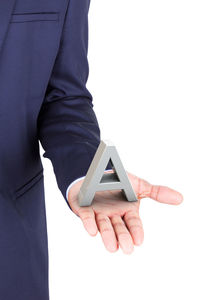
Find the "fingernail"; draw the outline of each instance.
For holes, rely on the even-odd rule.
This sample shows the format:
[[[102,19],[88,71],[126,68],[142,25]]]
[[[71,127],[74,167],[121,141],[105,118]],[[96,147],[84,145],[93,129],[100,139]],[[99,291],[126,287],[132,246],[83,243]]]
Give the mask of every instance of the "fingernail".
[[[130,247],[126,248],[122,248],[122,249],[125,255],[126,254],[130,254],[134,251],[134,247]]]
[[[115,245],[111,244],[112,245],[107,245],[107,249],[112,252],[114,252],[118,249],[117,248]]]
[[[92,235],[96,235],[97,231],[94,227],[90,228],[89,229],[89,233]]]

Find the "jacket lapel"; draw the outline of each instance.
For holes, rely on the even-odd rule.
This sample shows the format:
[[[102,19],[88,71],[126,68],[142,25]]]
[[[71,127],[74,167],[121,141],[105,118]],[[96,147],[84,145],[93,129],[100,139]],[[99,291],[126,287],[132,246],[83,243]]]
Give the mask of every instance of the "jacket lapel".
[[[0,0],[0,52],[1,52],[4,41],[9,24],[10,19],[16,0]]]

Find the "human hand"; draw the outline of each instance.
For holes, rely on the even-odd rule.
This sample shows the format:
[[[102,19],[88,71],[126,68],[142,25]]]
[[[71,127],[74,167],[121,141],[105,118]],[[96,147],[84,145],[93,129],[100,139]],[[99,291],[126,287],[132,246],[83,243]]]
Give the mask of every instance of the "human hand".
[[[80,217],[86,230],[91,236],[95,236],[99,231],[101,235],[103,243],[108,251],[113,252],[117,251],[120,246],[125,254],[132,254],[135,245],[138,246],[142,244],[144,237],[142,222],[139,215],[140,199],[148,197],[162,203],[177,205],[183,201],[183,196],[178,192],[168,187],[164,186],[153,185],[146,181],[126,171],[137,197],[138,201],[136,202],[130,202],[125,199],[121,190],[96,191],[93,201],[91,206],[83,207],[79,206],[78,201],[78,195],[83,179],[76,183],[70,188],[68,196],[68,202],[73,212]],[[112,170],[104,172],[113,172]]]

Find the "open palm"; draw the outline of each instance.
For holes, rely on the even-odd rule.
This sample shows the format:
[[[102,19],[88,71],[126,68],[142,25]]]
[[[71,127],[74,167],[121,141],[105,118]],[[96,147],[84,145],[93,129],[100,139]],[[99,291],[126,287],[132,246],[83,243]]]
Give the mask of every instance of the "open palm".
[[[130,202],[126,200],[121,190],[97,191],[91,205],[86,207],[80,207],[78,203],[78,195],[83,179],[73,185],[70,189],[68,196],[68,202],[73,212],[80,217],[86,230],[91,236],[95,236],[99,231],[102,237],[102,240],[107,250],[111,252],[117,251],[120,246],[125,254],[131,254],[135,245],[139,245],[143,242],[144,234],[142,223],[139,214],[140,199],[147,197],[151,198],[159,202],[176,205],[181,203],[183,200],[183,196],[178,192],[165,186],[153,185],[146,181],[126,171],[138,199],[138,202]],[[112,171],[104,171],[107,172],[114,172]]]

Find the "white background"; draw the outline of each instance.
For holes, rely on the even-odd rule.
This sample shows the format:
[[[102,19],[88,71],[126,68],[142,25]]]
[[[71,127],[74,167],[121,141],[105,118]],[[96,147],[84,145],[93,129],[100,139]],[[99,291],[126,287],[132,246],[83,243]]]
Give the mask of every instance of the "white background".
[[[140,213],[142,218],[145,232],[144,243],[130,255],[124,255],[121,249],[114,253],[108,252],[103,245],[100,234],[92,238],[85,230],[81,221],[68,207],[57,186],[51,163],[48,159],[43,158],[45,173],[45,186],[49,247],[50,295],[52,300],[135,299],[139,300],[148,299],[161,300],[186,299],[199,300],[200,256],[200,144],[199,140],[200,130],[200,12],[199,1],[170,0],[166,1],[146,0],[135,1],[131,0],[91,0],[89,15],[89,50],[88,55],[90,70],[87,86],[93,96],[94,109],[100,125],[102,138],[110,139],[114,142],[126,170],[155,184],[166,185],[181,192],[185,201],[179,206],[170,206],[158,203],[148,198],[142,200]]]

